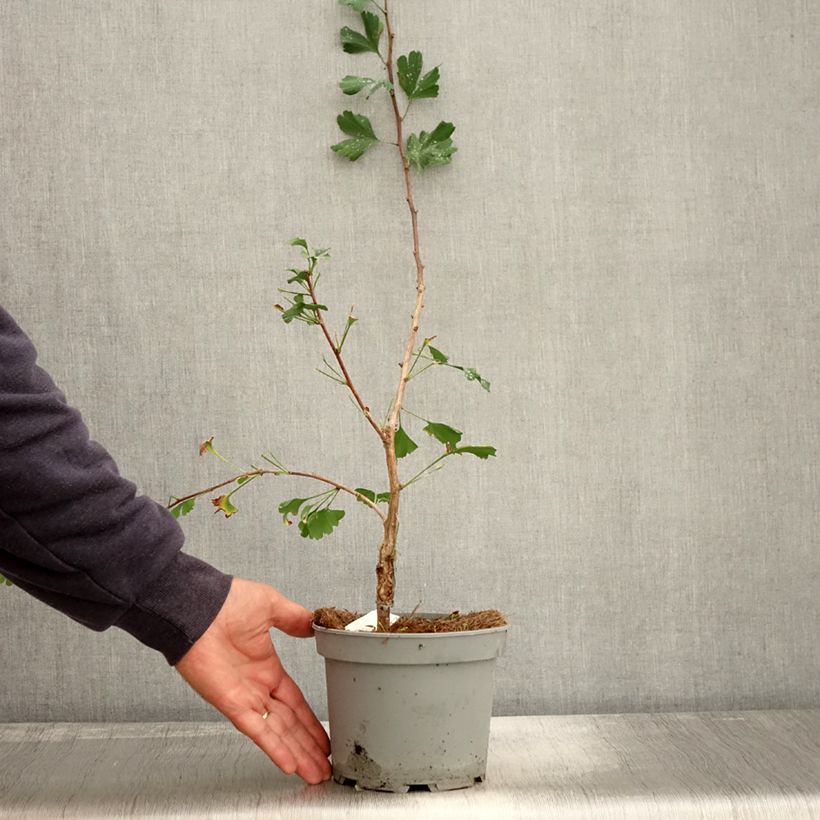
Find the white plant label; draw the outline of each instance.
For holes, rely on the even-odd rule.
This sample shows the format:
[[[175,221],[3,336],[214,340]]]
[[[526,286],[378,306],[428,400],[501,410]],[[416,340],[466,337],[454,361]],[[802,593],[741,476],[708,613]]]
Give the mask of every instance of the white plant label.
[[[377,612],[375,609],[355,620],[346,626],[344,630],[352,631],[375,632],[377,624]],[[390,613],[390,624],[394,623],[398,620],[398,616]]]

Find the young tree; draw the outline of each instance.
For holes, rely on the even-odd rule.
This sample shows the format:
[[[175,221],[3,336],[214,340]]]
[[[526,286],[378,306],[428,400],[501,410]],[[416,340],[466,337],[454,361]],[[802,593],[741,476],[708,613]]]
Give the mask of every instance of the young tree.
[[[418,212],[413,195],[413,174],[450,163],[456,150],[452,140],[454,124],[442,120],[431,130],[405,135],[405,122],[414,103],[439,96],[440,66],[424,71],[423,55],[417,50],[394,58],[395,33],[390,12],[390,0],[338,0],[357,14],[361,28],[342,27],[339,40],[346,54],[375,56],[381,62],[381,77],[346,75],[338,85],[347,96],[382,97],[389,103],[395,126],[395,140],[384,141],[376,134],[369,117],[346,109],[336,120],[346,138],[330,147],[335,153],[353,162],[382,143],[395,146],[403,171],[403,197],[407,203],[412,231],[412,252],[415,262],[415,303],[400,366],[400,376],[384,422],[377,421],[353,381],[343,355],[344,344],[357,318],[349,311],[340,336],[332,334],[325,319],[328,307],[318,299],[319,266],[329,258],[329,248],[312,248],[304,238],[292,239],[290,244],[300,250],[304,263],[291,269],[286,288],[280,288],[285,305],[276,304],[285,324],[301,323],[318,328],[330,349],[331,359],[324,356],[322,374],[347,388],[360,412],[379,439],[384,452],[388,489],[383,492],[348,485],[309,471],[288,469],[270,452],[261,455],[269,467],[252,466],[247,470],[234,466],[214,448],[212,437],[200,445],[200,454],[211,453],[241,472],[220,484],[171,500],[168,507],[176,517],[190,513],[197,497],[224,488],[233,488],[213,498],[211,503],[228,518],[238,511],[231,498],[250,482],[263,475],[284,475],[308,477],[331,488],[306,498],[293,498],[280,503],[279,510],[287,524],[295,516],[301,536],[318,540],[331,533],[344,517],[345,511],[331,506],[341,492],[367,505],[380,518],[383,530],[376,569],[376,604],[379,632],[389,629],[395,591],[395,563],[401,493],[454,455],[471,455],[485,460],[497,454],[493,446],[462,444],[462,432],[448,424],[423,418],[403,408],[409,382],[432,367],[450,368],[489,392],[490,384],[475,369],[452,363],[447,355],[430,343],[437,337],[418,338],[425,297],[425,271],[420,249]],[[402,412],[424,423],[422,429],[444,448],[430,463],[402,482],[397,463],[419,448],[402,424]]]

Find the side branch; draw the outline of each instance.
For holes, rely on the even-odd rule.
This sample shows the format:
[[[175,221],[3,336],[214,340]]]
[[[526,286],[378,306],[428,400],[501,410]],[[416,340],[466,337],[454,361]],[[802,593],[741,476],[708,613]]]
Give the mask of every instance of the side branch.
[[[354,385],[344,362],[340,351],[332,339],[320,310],[316,310],[316,317],[319,325],[338,363],[345,381],[361,411],[382,440],[384,440],[384,433],[373,417],[368,406],[363,401]],[[313,285],[312,276],[308,276],[306,282],[310,296],[314,304],[318,304]]]
[[[376,504],[366,497],[345,485],[323,476],[311,472],[257,469],[239,474],[232,478],[182,497],[176,498],[166,506],[166,510],[183,502],[200,496],[234,483],[240,478],[245,477],[249,478],[266,475],[286,475],[310,478],[329,485],[347,493],[371,507],[384,522],[387,517]]]

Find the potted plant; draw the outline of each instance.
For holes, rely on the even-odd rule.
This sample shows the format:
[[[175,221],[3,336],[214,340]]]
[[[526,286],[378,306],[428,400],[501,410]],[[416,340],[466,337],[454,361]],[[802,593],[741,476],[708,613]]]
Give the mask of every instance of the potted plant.
[[[329,248],[316,248],[300,237],[289,242],[302,255],[301,265],[291,268],[277,309],[286,325],[306,324],[329,348],[321,374],[344,387],[383,448],[388,486],[381,491],[342,482],[307,469],[288,468],[272,452],[261,453],[262,466],[253,464],[217,485],[169,500],[168,508],[177,517],[189,514],[198,497],[220,491],[210,502],[228,519],[238,511],[233,496],[262,476],[298,476],[315,480],[323,488],[313,496],[285,499],[278,508],[286,524],[296,521],[300,536],[318,541],[336,531],[346,512],[333,503],[347,496],[367,506],[379,520],[381,531],[376,570],[375,611],[368,616],[333,607],[316,610],[314,627],[319,653],[325,657],[334,779],[362,788],[401,791],[422,785],[434,790],[465,787],[484,779],[492,702],[494,662],[503,649],[507,626],[503,615],[496,610],[459,614],[394,613],[395,565],[401,494],[454,455],[488,459],[496,454],[495,447],[465,443],[460,429],[410,413],[403,405],[410,382],[430,368],[448,369],[471,383],[470,388],[489,391],[490,383],[473,368],[455,363],[433,343],[435,336],[419,338],[426,289],[417,209],[413,193],[413,174],[449,164],[456,150],[452,140],[453,124],[442,120],[430,131],[405,134],[406,117],[416,102],[439,96],[440,67],[424,70],[422,53],[415,51],[396,57],[389,0],[338,0],[358,16],[360,28],[342,27],[339,40],[346,54],[377,56],[382,66],[381,78],[348,74],[338,83],[343,94],[385,99],[392,112],[396,138],[385,141],[395,146],[403,171],[402,198],[406,200],[412,231],[412,254],[415,261],[415,302],[395,393],[383,420],[378,419],[355,385],[344,356],[344,345],[357,319],[350,311],[338,336],[331,331],[317,286],[330,256]],[[336,120],[345,137],[330,148],[353,163],[381,142],[367,116],[346,109]],[[431,437],[439,451],[426,466],[401,478],[398,463],[418,450],[416,427]],[[215,447],[212,437],[200,444],[200,455],[209,453],[231,464]],[[410,431],[403,424],[403,413],[411,418]]]

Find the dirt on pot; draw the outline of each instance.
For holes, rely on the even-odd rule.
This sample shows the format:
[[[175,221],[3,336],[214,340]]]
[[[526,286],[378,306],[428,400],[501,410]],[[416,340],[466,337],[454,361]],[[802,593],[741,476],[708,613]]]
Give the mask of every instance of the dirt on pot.
[[[401,617],[390,626],[390,633],[438,633],[468,631],[504,626],[508,623],[504,615],[499,610],[489,609],[464,614],[457,611],[435,618],[417,616],[412,613]],[[360,617],[360,614],[343,609],[332,607],[324,607],[314,611],[314,623],[319,626],[331,629],[343,629],[354,620]]]

